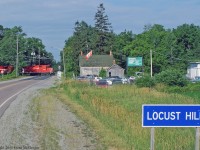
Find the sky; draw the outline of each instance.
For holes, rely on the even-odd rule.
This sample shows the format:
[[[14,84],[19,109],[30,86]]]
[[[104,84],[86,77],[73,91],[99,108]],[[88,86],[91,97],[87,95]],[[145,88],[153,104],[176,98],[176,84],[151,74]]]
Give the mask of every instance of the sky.
[[[0,0],[0,25],[2,25],[6,28],[11,28],[15,26],[21,26],[23,30],[27,35],[27,37],[35,37],[41,39],[47,50],[53,54],[56,61],[60,61],[60,52],[63,48],[67,39],[73,35],[74,27],[76,21],[85,21],[89,25],[94,26],[95,22],[94,17],[98,6],[102,3],[104,4],[106,16],[108,14],[109,21],[112,25],[113,31],[117,34],[126,30],[131,31],[135,34],[141,34],[145,25],[161,24],[167,29],[177,28],[179,26],[185,23],[190,24],[194,24],[200,26],[200,0]]]

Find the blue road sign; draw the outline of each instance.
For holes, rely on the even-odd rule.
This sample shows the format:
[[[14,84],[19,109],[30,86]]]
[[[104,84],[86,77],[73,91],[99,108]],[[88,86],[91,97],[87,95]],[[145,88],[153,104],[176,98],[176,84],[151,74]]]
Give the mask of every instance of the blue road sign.
[[[142,127],[200,127],[200,105],[172,105],[160,104],[156,105],[144,104],[142,107]]]

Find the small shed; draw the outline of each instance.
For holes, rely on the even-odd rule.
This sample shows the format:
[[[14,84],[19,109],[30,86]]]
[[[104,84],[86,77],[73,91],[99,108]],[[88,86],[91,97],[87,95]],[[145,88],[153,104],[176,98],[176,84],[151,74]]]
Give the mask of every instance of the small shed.
[[[124,69],[118,65],[117,64],[113,64],[110,68],[107,69],[107,75],[108,77],[113,76],[118,76],[122,78],[123,76],[124,78]]]
[[[187,69],[187,75],[186,76],[191,79],[194,79],[196,77],[200,77],[200,62],[191,62]]]

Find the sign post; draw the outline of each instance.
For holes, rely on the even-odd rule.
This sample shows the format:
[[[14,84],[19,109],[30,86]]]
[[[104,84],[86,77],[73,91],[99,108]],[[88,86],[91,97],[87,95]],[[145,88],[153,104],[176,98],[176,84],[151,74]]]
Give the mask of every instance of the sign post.
[[[199,150],[199,137],[200,117],[200,105],[180,105],[160,104],[155,105],[151,104],[145,104],[143,105],[142,106],[142,127],[151,127],[151,150],[154,150],[154,127],[196,127],[196,134],[195,139],[196,137],[195,146],[195,150]]]
[[[196,139],[195,146],[195,150],[199,150],[199,128],[197,126],[196,131]]]
[[[155,133],[154,135],[155,130],[153,126],[151,129],[151,137],[150,148],[151,146],[150,150],[154,150],[154,140],[155,142],[154,137]]]

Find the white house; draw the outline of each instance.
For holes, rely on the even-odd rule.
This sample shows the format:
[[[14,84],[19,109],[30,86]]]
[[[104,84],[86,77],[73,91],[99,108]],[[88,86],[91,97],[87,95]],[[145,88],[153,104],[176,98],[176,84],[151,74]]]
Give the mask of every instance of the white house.
[[[83,55],[81,51],[81,55],[79,57],[79,58],[80,76],[91,75],[99,75],[101,69],[105,69],[107,73],[105,74],[108,76],[115,76],[124,77],[124,69],[119,66],[116,63],[115,65],[115,60],[113,56],[111,50],[109,55],[93,55],[88,59],[86,59],[84,55]]]
[[[191,79],[193,79],[198,76],[200,77],[200,62],[191,62],[188,68],[187,69],[187,75],[186,76]]]

